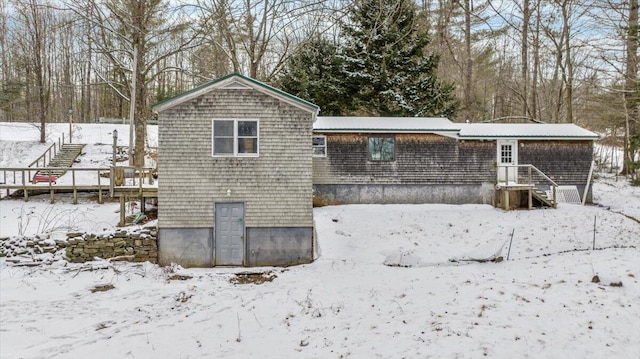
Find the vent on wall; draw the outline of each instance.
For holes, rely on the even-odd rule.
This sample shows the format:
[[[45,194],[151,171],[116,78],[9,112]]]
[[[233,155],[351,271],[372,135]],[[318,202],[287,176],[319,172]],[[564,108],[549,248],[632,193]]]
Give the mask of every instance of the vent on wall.
[[[243,90],[249,89],[251,88],[237,81],[233,81],[228,84],[222,87],[224,89]]]

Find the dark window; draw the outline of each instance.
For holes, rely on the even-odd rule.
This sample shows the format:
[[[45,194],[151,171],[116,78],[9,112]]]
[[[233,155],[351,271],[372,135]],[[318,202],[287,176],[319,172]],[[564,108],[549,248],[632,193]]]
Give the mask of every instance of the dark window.
[[[313,156],[316,157],[326,157],[326,136],[320,135],[316,136],[313,136],[312,140],[313,152]]]
[[[395,137],[369,137],[368,142],[368,146],[369,160],[374,161],[395,161]]]
[[[512,145],[508,144],[510,145],[501,145],[501,163],[512,163],[513,159],[513,152]]]

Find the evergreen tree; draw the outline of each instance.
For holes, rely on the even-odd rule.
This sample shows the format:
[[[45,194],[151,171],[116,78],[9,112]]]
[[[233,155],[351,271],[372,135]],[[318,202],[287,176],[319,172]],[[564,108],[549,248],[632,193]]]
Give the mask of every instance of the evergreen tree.
[[[345,97],[345,89],[342,83],[342,60],[338,55],[338,49],[335,43],[329,40],[317,37],[299,48],[299,52],[290,57],[278,81],[278,87],[287,92],[318,105],[323,115],[341,115],[346,104]]]
[[[427,53],[428,35],[418,25],[416,5],[412,0],[357,0],[349,10],[348,20],[341,25],[345,41],[341,57],[344,61],[344,85],[351,98],[350,106],[347,111],[354,114],[360,114],[390,116],[452,116],[458,107],[458,102],[452,95],[453,85],[442,83],[437,77],[438,55]]]

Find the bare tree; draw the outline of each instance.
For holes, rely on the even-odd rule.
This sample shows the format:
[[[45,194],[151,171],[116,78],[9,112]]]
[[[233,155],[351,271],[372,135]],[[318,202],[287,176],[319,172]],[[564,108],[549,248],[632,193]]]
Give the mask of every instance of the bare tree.
[[[207,41],[217,55],[224,54],[230,63],[234,72],[245,73],[254,78],[269,80],[280,70],[297,45],[306,41],[321,28],[325,6],[325,0],[310,1],[296,0],[261,0],[257,1],[247,0],[238,1],[224,0],[200,0],[197,5],[202,18],[201,25],[206,29]]]
[[[163,68],[164,60],[181,52],[189,50],[197,45],[198,33],[192,32],[184,38],[177,35],[190,31],[190,18],[184,15],[179,8],[172,8],[167,0],[84,0],[70,2],[66,4],[77,16],[87,22],[92,30],[89,35],[93,51],[108,60],[112,71],[118,74],[117,79],[126,79],[126,84],[114,82],[114,77],[106,73],[97,73],[101,80],[121,97],[130,103],[130,115],[134,128],[135,137],[132,148],[136,150],[131,155],[134,165],[141,167],[144,163],[147,121],[151,116],[149,105],[149,88],[161,73],[183,70],[169,65]]]
[[[46,125],[50,102],[50,87],[51,65],[49,55],[51,35],[53,28],[53,19],[46,2],[38,0],[19,0],[14,3],[17,19],[21,26],[16,38],[27,60],[28,65],[27,72],[27,84],[31,83],[29,79],[33,78],[38,108],[38,117],[40,133],[40,142],[44,143],[46,140]],[[29,88],[26,92],[30,93]]]

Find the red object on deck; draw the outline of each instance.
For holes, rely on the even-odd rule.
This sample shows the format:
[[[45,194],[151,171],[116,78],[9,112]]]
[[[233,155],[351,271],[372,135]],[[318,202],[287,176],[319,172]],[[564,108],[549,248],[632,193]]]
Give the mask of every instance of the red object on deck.
[[[55,184],[57,180],[57,176],[51,175],[34,175],[33,180],[33,182],[34,184],[40,182],[52,182]]]

